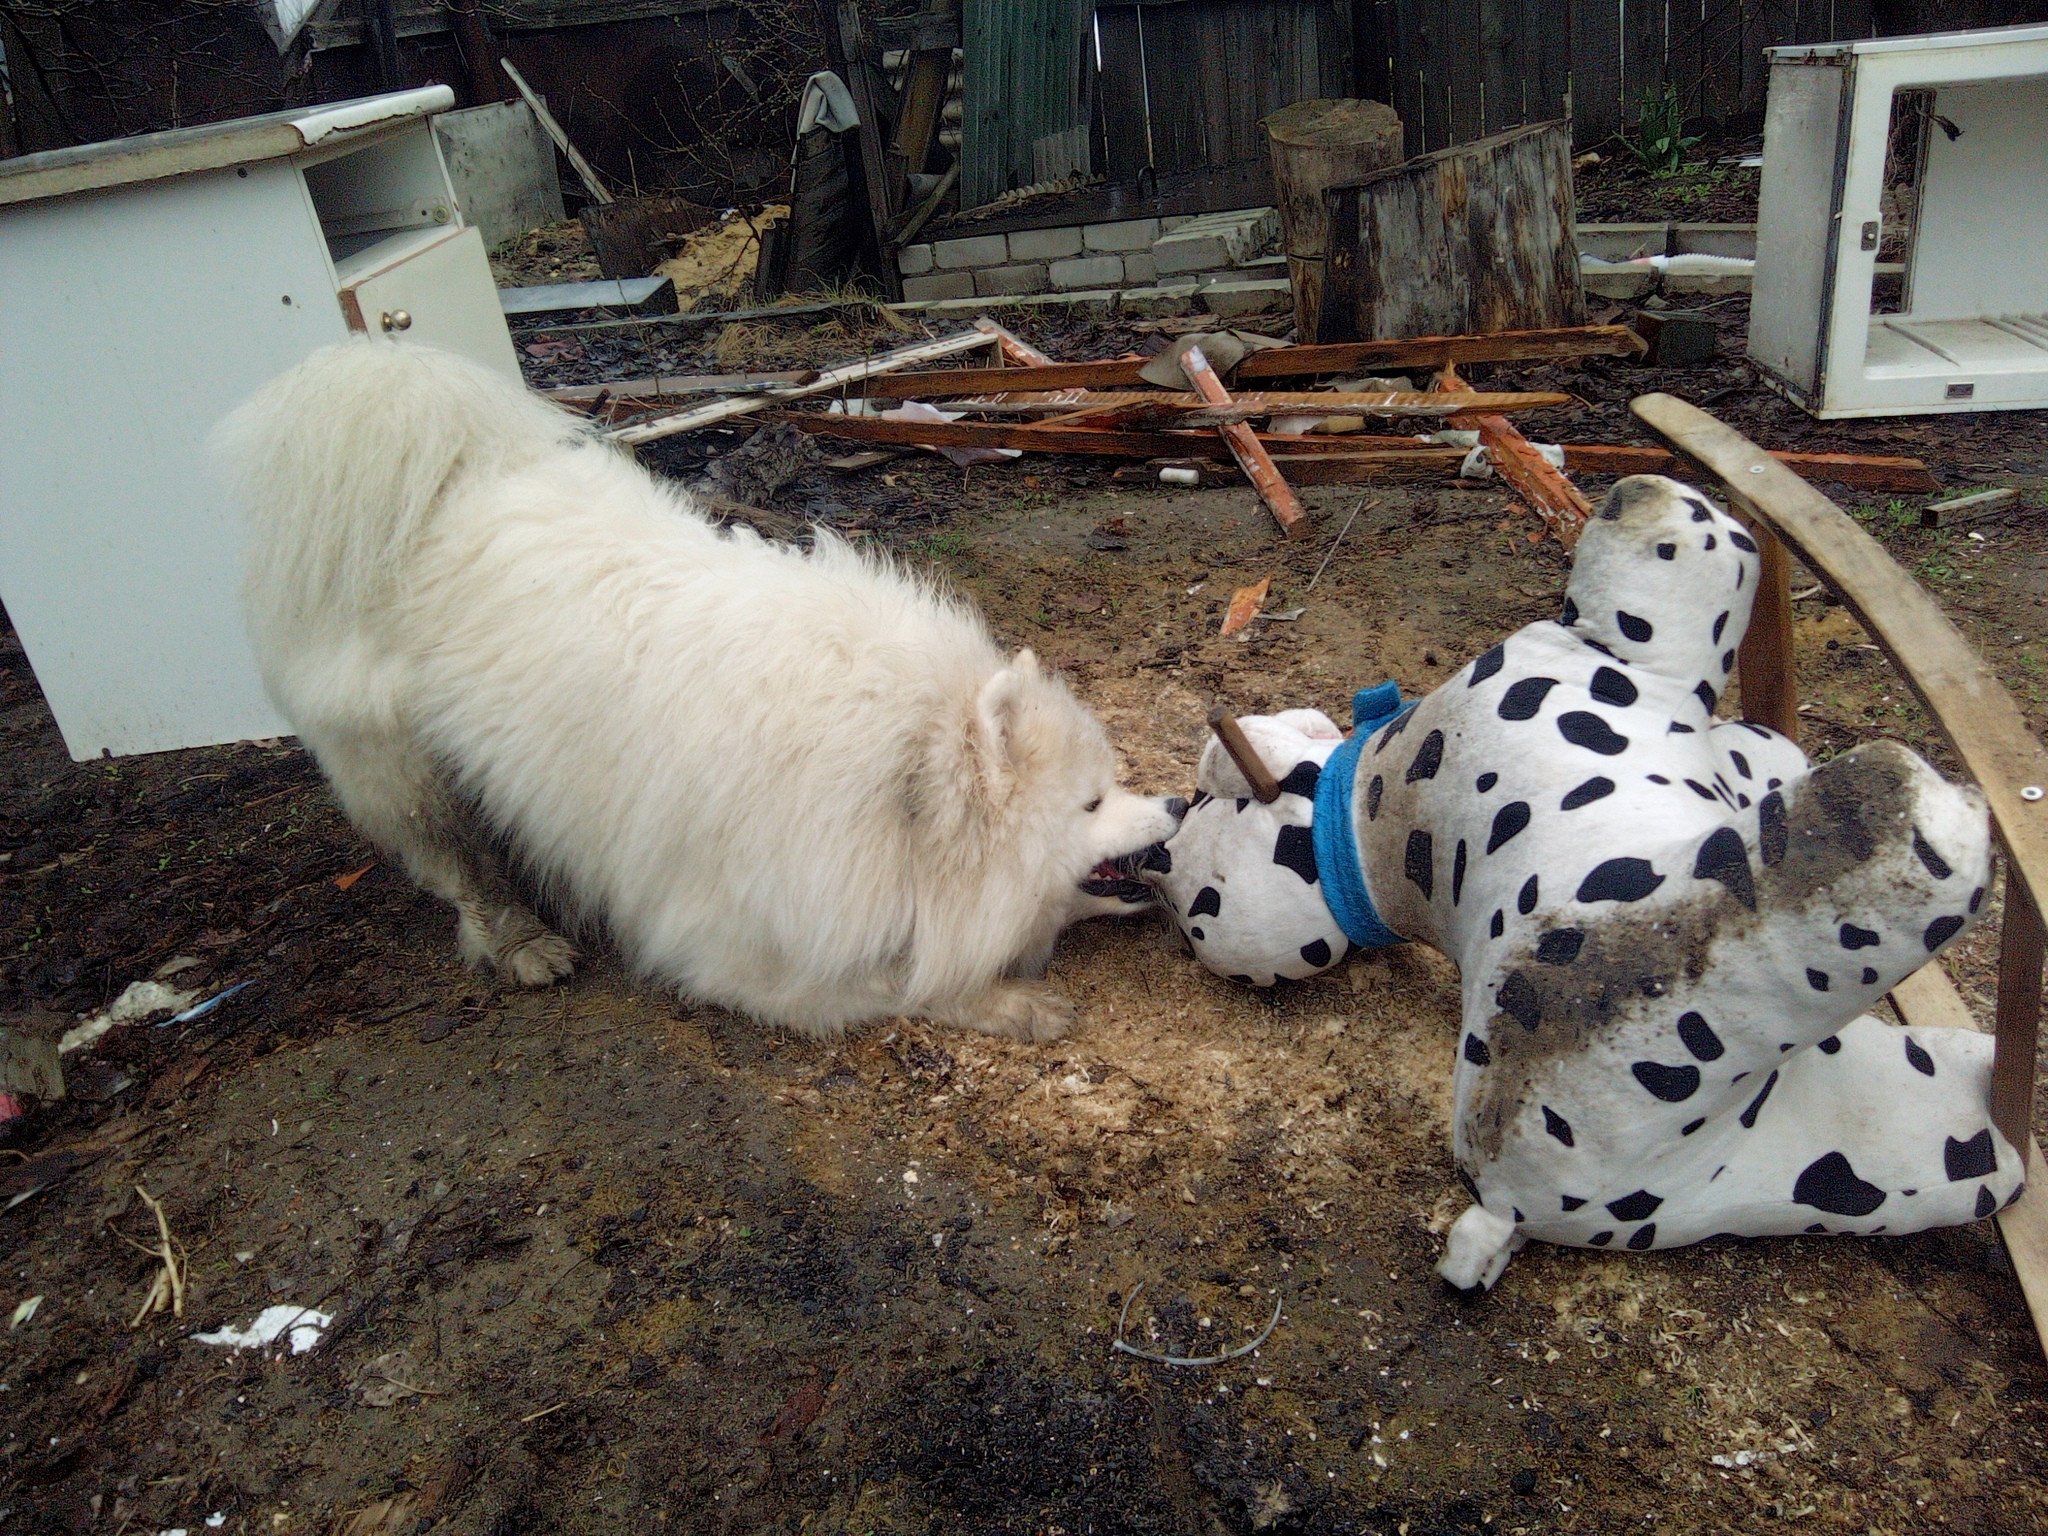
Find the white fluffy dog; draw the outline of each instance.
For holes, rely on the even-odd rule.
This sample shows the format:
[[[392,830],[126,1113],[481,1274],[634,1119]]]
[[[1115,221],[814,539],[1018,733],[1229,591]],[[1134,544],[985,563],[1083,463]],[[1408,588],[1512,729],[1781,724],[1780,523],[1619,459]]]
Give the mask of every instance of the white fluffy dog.
[[[213,452],[251,519],[246,613],[268,691],[318,760],[357,829],[457,910],[462,954],[528,986],[565,977],[577,954],[518,901],[512,873],[537,886],[573,924],[606,927],[635,968],[693,997],[821,1035],[878,1015],[908,1014],[1036,1041],[1060,1035],[1072,1005],[1036,978],[1068,922],[1144,902],[1132,858],[1175,830],[1177,806],[1124,792],[1102,727],[1026,650],[1006,658],[973,611],[821,532],[809,554],[717,526],[580,421],[468,362],[416,347],[371,340],[327,349],[268,385],[220,426]]]

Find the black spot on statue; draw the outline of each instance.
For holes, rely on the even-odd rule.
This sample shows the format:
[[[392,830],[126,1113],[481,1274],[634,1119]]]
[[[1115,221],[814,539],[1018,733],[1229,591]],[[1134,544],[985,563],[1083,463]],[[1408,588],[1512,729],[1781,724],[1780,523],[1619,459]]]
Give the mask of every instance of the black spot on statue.
[[[1575,1146],[1575,1138],[1571,1127],[1565,1119],[1557,1114],[1547,1106],[1541,1106],[1547,1133],[1567,1147]]]
[[[1568,964],[1576,960],[1586,938],[1582,931],[1574,928],[1563,928],[1547,931],[1538,938],[1537,959],[1542,963],[1554,965]]]
[[[1681,1040],[1696,1059],[1703,1061],[1714,1061],[1725,1053],[1725,1046],[1703,1016],[1698,1011],[1689,1011],[1678,1018],[1677,1029]]]
[[[1796,1179],[1792,1197],[1794,1202],[1833,1214],[1859,1218],[1869,1215],[1880,1207],[1887,1197],[1883,1190],[1858,1178],[1845,1154],[1834,1150],[1807,1166]]]
[[[1616,787],[1613,781],[1603,776],[1594,776],[1567,793],[1560,803],[1560,810],[1569,811],[1581,808],[1613,793]]]
[[[1412,784],[1420,780],[1433,779],[1441,767],[1445,740],[1442,730],[1432,730],[1425,737],[1404,776],[1404,782]]]
[[[1538,899],[1539,885],[1539,877],[1533,874],[1528,877],[1519,891],[1516,904],[1519,912],[1524,916],[1532,912]]]
[[[1880,935],[1874,931],[1860,927],[1852,923],[1844,922],[1839,928],[1839,942],[1844,949],[1853,950],[1875,946],[1882,942]]]
[[[1504,663],[1504,643],[1494,647],[1476,658],[1472,664],[1467,684],[1468,688],[1474,687],[1500,672]]]
[[[1707,714],[1711,716],[1717,707],[1718,697],[1715,691],[1705,680],[1701,680],[1693,691],[1702,704]]]
[[[1669,786],[1672,782],[1668,777],[1657,774],[1649,774],[1645,776],[1649,782],[1655,783],[1661,786]]]
[[[2025,1193],[2026,1185],[2023,1180],[2007,1198],[2006,1204],[2008,1208],[2019,1201]]]
[[[1500,909],[1496,909],[1493,914],[1490,925],[1490,938],[1499,939],[1504,933],[1504,912]]]
[[[1688,497],[1681,499],[1693,509],[1691,513],[1690,520],[1695,523],[1712,522],[1712,513],[1705,503],[1696,499]]]
[[[1647,620],[1618,609],[1615,616],[1618,628],[1624,637],[1633,643],[1644,643],[1650,641],[1654,633],[1653,625]]]
[[[1926,949],[1931,953],[1954,937],[1964,925],[1966,919],[1961,916],[1943,916],[1933,921],[1925,931],[1924,942]]]
[[[1319,938],[1300,948],[1299,953],[1306,963],[1320,968],[1328,965],[1332,957],[1332,951],[1327,941]]]
[[[1828,973],[1808,966],[1806,970],[1806,978],[1810,987],[1814,990],[1820,992],[1827,992],[1830,987],[1830,978]]]
[[[1989,1176],[1996,1170],[1996,1156],[1991,1129],[1986,1127],[1966,1141],[1950,1137],[1946,1139],[1944,1149],[1944,1166],[1950,1183]]]
[[[1204,930],[1198,926],[1192,926],[1189,931],[1192,938],[1198,941],[1203,941],[1206,937]]]
[[[1986,893],[1984,887],[1978,887],[1973,891],[1968,908],[1969,912],[1973,914],[1977,912]]]
[[[1674,720],[1667,728],[1667,734],[1695,734],[1694,727]]]
[[[1519,971],[1512,971],[1501,983],[1496,997],[1497,1007],[1527,1031],[1535,1031],[1541,1022],[1542,1012],[1541,998],[1533,984]]]
[[[1533,676],[1519,679],[1504,692],[1497,706],[1497,714],[1502,720],[1523,721],[1533,718],[1539,711],[1549,691],[1557,685],[1557,680],[1549,677]]]
[[[1916,825],[1913,831],[1912,845],[1915,854],[1933,877],[1938,880],[1949,879],[1953,872],[1952,867],[1931,846]]]
[[[1740,835],[1732,828],[1723,826],[1711,833],[1702,844],[1697,855],[1693,874],[1695,879],[1712,879],[1722,884],[1730,894],[1748,910],[1755,911],[1757,904],[1753,879],[1746,848]]]
[[[1996,1201],[1988,1186],[1980,1186],[1975,1203],[1974,1214],[1978,1220],[1993,1214],[1996,1209]]]
[[[1861,982],[1864,986],[1876,983],[1880,975],[1874,967],[1865,967],[1861,976]]]
[[[1718,542],[1716,538],[1712,533],[1705,536],[1703,547],[1704,551],[1710,552],[1718,547]]]
[[[1782,794],[1774,790],[1758,802],[1759,852],[1762,863],[1767,867],[1777,865],[1785,858],[1789,836],[1785,804]]]
[[[1730,541],[1739,549],[1748,553],[1756,553],[1757,547],[1753,541],[1740,531],[1730,530],[1729,535]]]
[[[1629,743],[1626,737],[1614,731],[1602,717],[1587,711],[1571,711],[1560,716],[1557,723],[1561,736],[1570,743],[1602,755],[1615,756],[1625,751]]]
[[[1626,1244],[1630,1250],[1641,1251],[1649,1249],[1654,1243],[1656,1235],[1656,1223],[1648,1223],[1631,1235]]]
[[[1235,799],[1234,808],[1236,814],[1242,814],[1247,808],[1250,803],[1249,797],[1239,797]]]
[[[1910,1065],[1917,1071],[1929,1077],[1936,1076],[1936,1069],[1932,1057],[1908,1035],[1904,1040],[1905,1052]]]
[[[1278,831],[1273,858],[1274,864],[1291,869],[1307,883],[1314,884],[1318,878],[1315,860],[1312,828],[1284,824]]]
[[[1690,1065],[1671,1066],[1649,1061],[1639,1061],[1631,1065],[1632,1075],[1655,1097],[1666,1102],[1682,1102],[1692,1096],[1700,1087],[1701,1073],[1697,1067]]]
[[[1220,915],[1221,909],[1220,893],[1215,887],[1204,885],[1189,906],[1187,915],[1191,918]]]
[[[1605,901],[1632,902],[1646,898],[1664,883],[1665,877],[1655,871],[1649,861],[1640,858],[1625,857],[1605,860],[1584,878],[1575,896],[1581,902]]]
[[[1683,781],[1689,789],[1702,799],[1712,801],[1717,798],[1711,789],[1695,780],[1688,778]]]
[[[1639,694],[1637,687],[1626,675],[1615,669],[1603,666],[1596,670],[1588,691],[1598,701],[1618,707],[1629,707],[1637,701]]]
[[[1486,852],[1490,855],[1525,829],[1531,822],[1531,809],[1527,802],[1516,800],[1503,805],[1492,820]]]
[[[1741,776],[1746,779],[1753,779],[1754,777],[1748,761],[1744,755],[1731,749],[1729,755],[1731,762]]]
[[[1560,1200],[1562,1210],[1568,1213],[1582,1208],[1587,1202],[1586,1198],[1567,1195],[1561,1195]]]
[[[1760,1111],[1773,1089],[1780,1075],[1774,1069],[1769,1075],[1758,1093],[1739,1117],[1740,1124],[1746,1129],[1754,1128]]]
[[[1434,874],[1433,861],[1433,837],[1425,830],[1417,829],[1410,832],[1406,845],[1404,865],[1407,878],[1421,889],[1426,898],[1433,897]]]
[[[1724,610],[1717,618],[1712,628],[1712,638],[1713,642],[1719,642],[1731,615]]]
[[[1676,550],[1676,544],[1668,543],[1659,543],[1656,547],[1656,554],[1661,560],[1670,561],[1675,558]]]
[[[1454,854],[1452,881],[1452,899],[1454,907],[1458,905],[1462,894],[1462,887],[1467,869],[1468,851],[1466,840],[1461,838],[1457,842]]]
[[[1498,782],[1499,774],[1489,771],[1479,776],[1475,783],[1475,788],[1478,793],[1488,793]]]
[[[1413,719],[1419,701],[1410,701],[1378,734],[1373,747],[1375,756],[1383,751],[1393,740],[1404,732]]]
[[[1295,765],[1279,783],[1278,788],[1284,793],[1313,799],[1320,776],[1320,765],[1312,760],[1303,760]]]
[[[1463,1049],[1463,1056],[1466,1061],[1477,1066],[1485,1066],[1491,1063],[1490,1051],[1486,1043],[1475,1034],[1468,1033],[1465,1038]]]
[[[1607,1203],[1606,1208],[1617,1220],[1629,1222],[1643,1221],[1663,1204],[1663,1198],[1641,1189],[1633,1193]]]
[[[1368,821],[1375,820],[1380,804],[1384,788],[1384,777],[1376,774],[1369,783],[1367,797]]]
[[[1574,600],[1568,595],[1564,602],[1559,621],[1560,625],[1569,628],[1578,622],[1580,615]]]
[[[1615,1234],[1610,1230],[1603,1230],[1592,1235],[1587,1240],[1588,1246],[1599,1247],[1604,1247],[1611,1242]]]
[[[1700,1117],[1689,1122],[1681,1128],[1681,1136],[1689,1136],[1705,1125],[1705,1117]]]
[[[1824,1054],[1834,1055],[1839,1053],[1842,1048],[1839,1038],[1835,1036],[1830,1036],[1816,1043],[1818,1049]]]

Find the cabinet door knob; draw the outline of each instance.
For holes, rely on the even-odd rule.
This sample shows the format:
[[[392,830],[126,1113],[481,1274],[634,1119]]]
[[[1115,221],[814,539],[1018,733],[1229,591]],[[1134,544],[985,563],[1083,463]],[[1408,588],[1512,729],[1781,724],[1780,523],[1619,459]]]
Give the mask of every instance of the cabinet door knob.
[[[381,328],[387,333],[405,331],[412,325],[412,318],[409,312],[402,309],[382,313],[380,320]]]

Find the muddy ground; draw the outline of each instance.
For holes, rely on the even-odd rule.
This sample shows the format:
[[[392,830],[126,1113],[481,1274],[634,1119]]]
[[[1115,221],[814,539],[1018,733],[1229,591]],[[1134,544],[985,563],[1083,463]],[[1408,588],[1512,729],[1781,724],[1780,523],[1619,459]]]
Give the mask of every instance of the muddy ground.
[[[70,1062],[73,1094],[0,1132],[0,1302],[42,1301],[0,1340],[0,1532],[454,1531],[1184,1533],[2048,1530],[2048,1372],[1996,1233],[1986,1225],[1899,1240],[1727,1242],[1634,1257],[1530,1247],[1488,1296],[1451,1295],[1430,1272],[1445,1224],[1464,1205],[1445,1146],[1457,979],[1442,959],[1406,949],[1262,995],[1199,971],[1165,928],[1145,918],[1076,931],[1053,968],[1081,1008],[1070,1039],[1029,1047],[889,1020],[839,1042],[796,1039],[638,987],[600,950],[570,985],[514,995],[455,963],[448,916],[359,843],[291,742],[70,764],[12,636],[0,654],[0,1014],[52,1034],[153,974],[194,997],[254,984],[191,1024],[118,1026]],[[1566,558],[1494,489],[1309,490],[1318,537],[1285,546],[1248,490],[1117,485],[1110,463],[1054,458],[962,471],[920,455],[851,475],[805,465],[775,501],[936,571],[984,605],[1001,636],[1050,657],[1105,719],[1138,787],[1185,791],[1208,705],[1346,707],[1353,688],[1391,675],[1416,692],[1559,602]],[[1605,363],[1491,371],[1490,383],[1568,387],[1580,403],[1528,422],[1533,436],[1635,442],[1627,396],[1674,387],[1771,445],[1920,453],[1949,481],[2048,474],[2042,418],[2009,414],[1821,427],[1758,391],[1739,363],[1679,375]],[[1993,660],[2040,731],[2048,557],[2041,501],[1966,530],[1920,530],[1912,499],[1836,490]],[[1801,600],[1798,660],[1815,754],[1890,734],[1954,766],[1899,682],[1839,608]],[[233,1352],[191,1338],[286,1302],[335,1318],[311,1353]],[[724,356],[755,367],[892,342],[833,323],[734,337]],[[1283,1316],[1257,1354],[1209,1370],[1150,1366],[1109,1350],[1124,1305],[1143,1348],[1215,1354]],[[183,1313],[143,1316],[158,1228],[141,1191],[160,1203],[188,1273]],[[1230,589],[1264,574],[1299,620],[1214,636]],[[653,352],[599,335],[537,377],[632,373]],[[1158,337],[1038,325],[1056,356],[1093,356]],[[710,367],[722,337],[651,337],[665,370]],[[649,458],[687,478],[739,434],[675,442]],[[1951,959],[1967,994],[1985,999],[1991,942],[1981,934]],[[1337,527],[1364,504],[1310,593]]]

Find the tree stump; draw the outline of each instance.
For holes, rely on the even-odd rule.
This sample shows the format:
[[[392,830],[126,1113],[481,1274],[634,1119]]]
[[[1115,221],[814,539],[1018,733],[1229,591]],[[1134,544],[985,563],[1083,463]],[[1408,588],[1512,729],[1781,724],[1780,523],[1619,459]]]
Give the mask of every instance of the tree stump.
[[[1371,340],[1573,327],[1584,324],[1584,297],[1576,244],[1570,124],[1561,121],[1525,127],[1412,159],[1349,187],[1333,187],[1326,195],[1330,233],[1317,335],[1322,341]]]
[[[1316,343],[1328,236],[1325,192],[1331,187],[1356,183],[1403,159],[1403,126],[1395,111],[1382,103],[1355,99],[1297,101],[1265,118],[1275,191],[1294,299],[1297,341]]]

